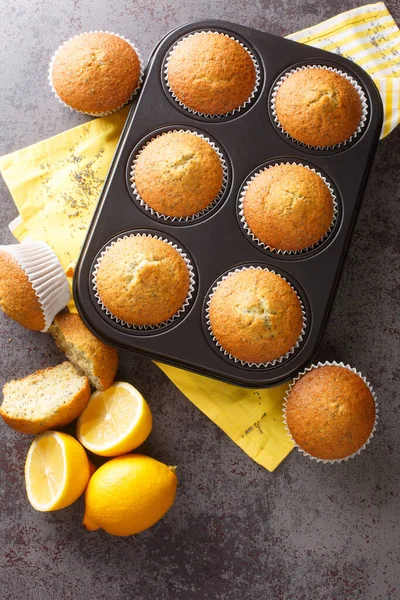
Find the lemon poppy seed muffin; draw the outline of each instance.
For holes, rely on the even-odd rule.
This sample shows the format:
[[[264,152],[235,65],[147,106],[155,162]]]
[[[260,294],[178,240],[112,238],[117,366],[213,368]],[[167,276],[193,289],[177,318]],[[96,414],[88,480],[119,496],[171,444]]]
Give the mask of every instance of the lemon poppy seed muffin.
[[[63,312],[56,316],[49,330],[57,345],[79,372],[87,376],[91,384],[98,390],[104,390],[110,387],[115,377],[118,365],[118,350],[106,344],[91,333],[86,327],[78,314],[67,312]]]
[[[197,34],[191,35],[175,46],[169,57],[167,69],[167,77],[169,85],[174,95],[187,107],[202,114],[221,115],[239,108],[248,100],[252,93],[256,84],[256,70],[252,59],[247,51],[236,41],[221,33],[204,32]]]
[[[180,131],[171,131],[156,138],[149,142],[140,153],[135,164],[132,180],[135,184],[139,195],[146,204],[155,211],[171,217],[189,217],[201,211],[214,201],[221,189],[223,181],[223,169],[220,158],[209,142],[193,133]]]
[[[284,251],[299,251],[315,244],[324,236],[330,227],[333,219],[333,202],[329,188],[320,176],[302,165],[290,164],[280,164],[266,169],[258,174],[251,182],[245,193],[243,203],[243,210],[246,222],[252,233],[262,242],[273,249]]]
[[[26,273],[13,256],[8,252],[4,250],[0,250],[0,308],[10,317],[23,326],[34,331],[42,331],[45,327],[45,318],[43,309],[35,290]]]
[[[291,350],[300,337],[303,325],[303,318],[301,304],[293,288],[280,276],[262,269],[248,269],[232,273],[220,283],[211,298],[209,308],[209,320],[212,332],[221,347],[237,359],[250,363],[263,363],[272,361],[281,357]]]
[[[297,445],[304,451],[313,457],[328,460],[339,460],[350,456],[364,446],[371,434],[374,427],[376,411],[374,399],[368,387],[359,375],[344,367],[334,366],[322,366],[313,369],[301,376],[289,393],[286,404],[286,423],[292,437]]]
[[[361,101],[356,89],[345,77],[335,72],[321,68],[309,68],[294,72],[287,77],[280,86],[276,94],[275,105],[277,118],[280,124],[287,133],[296,140],[307,145],[315,147],[322,147],[333,146],[345,141],[354,134],[360,122],[362,114],[362,108]]]
[[[102,303],[113,315],[129,324],[136,325],[156,325],[169,319],[181,308],[188,294],[190,281],[189,271],[183,258],[179,252],[166,242],[152,237],[146,237],[139,235],[121,239],[107,249],[99,264],[96,280],[98,293]]]
[[[55,55],[51,70],[51,79],[55,92],[64,103],[76,110],[93,115],[112,112],[126,104],[138,86],[140,75],[140,61],[138,55],[128,42],[114,34],[102,32],[91,32],[82,34],[71,39],[61,46]]]

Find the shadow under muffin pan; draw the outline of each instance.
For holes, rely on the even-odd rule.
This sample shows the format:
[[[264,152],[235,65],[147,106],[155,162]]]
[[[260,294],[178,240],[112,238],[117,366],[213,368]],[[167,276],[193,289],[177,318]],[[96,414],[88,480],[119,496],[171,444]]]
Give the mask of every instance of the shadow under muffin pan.
[[[82,319],[93,333],[108,343],[149,357],[153,359],[237,385],[256,388],[272,386],[289,380],[312,361],[321,340],[328,318],[382,125],[382,104],[374,83],[361,68],[340,56],[239,25],[222,21],[203,21],[182,26],[169,33],[156,47],[149,60],[141,90],[135,99],[125,125],[75,272],[74,285],[75,302]],[[223,275],[245,265],[266,268],[280,274],[293,286],[304,306],[306,326],[300,345],[286,359],[264,367],[243,365],[226,357],[213,343],[206,326],[205,309],[210,289]],[[113,240],[136,231],[149,233],[172,241],[188,255],[195,270],[195,288],[188,307],[181,315],[164,327],[147,330],[130,328],[114,322],[99,305],[92,282],[93,269],[100,252]],[[311,250],[292,254],[284,254],[265,249],[252,240],[242,226],[238,212],[238,200],[242,189],[249,177],[267,165],[282,162],[292,162],[307,165],[326,178],[336,195],[337,213],[331,232]],[[130,172],[134,158],[144,143],[165,131],[181,129],[196,132],[213,142],[221,152],[227,166],[225,191],[214,206],[198,218],[182,221],[157,217],[139,203],[131,187]],[[334,67],[351,76],[360,85],[367,99],[368,115],[363,129],[351,142],[330,150],[309,149],[290,140],[274,123],[270,99],[275,83],[286,73],[298,65],[317,65]],[[260,70],[260,81],[256,94],[245,107],[228,116],[210,118],[190,113],[174,99],[165,84],[164,69],[169,51],[180,39],[196,31],[218,31],[238,40],[254,55]]]

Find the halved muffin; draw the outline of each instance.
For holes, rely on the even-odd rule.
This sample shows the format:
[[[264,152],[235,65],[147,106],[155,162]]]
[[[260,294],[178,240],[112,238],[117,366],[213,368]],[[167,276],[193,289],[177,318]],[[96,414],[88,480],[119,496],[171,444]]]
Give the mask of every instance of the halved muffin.
[[[62,427],[72,422],[85,409],[90,397],[90,387],[88,378],[80,374],[70,362],[66,361],[59,365],[38,371],[22,379],[9,381],[3,388],[3,400],[0,410],[0,415],[7,425],[18,431],[25,433],[36,434],[52,428]]]
[[[87,376],[91,384],[98,390],[105,390],[111,385],[115,377],[118,366],[118,353],[117,349],[110,346],[101,341],[87,329],[79,315],[67,312],[63,312],[56,316],[49,330],[59,348],[81,373]]]

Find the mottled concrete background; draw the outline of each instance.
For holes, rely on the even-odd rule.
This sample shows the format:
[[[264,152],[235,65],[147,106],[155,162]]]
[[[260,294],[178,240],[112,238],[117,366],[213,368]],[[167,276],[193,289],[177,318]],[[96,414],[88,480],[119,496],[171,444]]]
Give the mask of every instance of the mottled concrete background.
[[[175,506],[159,524],[147,532],[130,539],[113,538],[103,533],[85,533],[80,526],[83,510],[82,500],[62,512],[47,514],[35,513],[26,500],[23,477],[24,460],[31,438],[15,432],[0,423],[0,511],[0,600],[115,600],[132,598],[136,600],[247,600],[387,600],[400,598],[399,538],[399,463],[398,388],[400,379],[399,354],[399,130],[380,143],[330,321],[318,358],[341,360],[356,366],[370,378],[378,394],[382,416],[377,437],[362,455],[342,466],[321,466],[293,452],[273,475],[256,465],[213,424],[185,399],[150,361],[123,353],[118,377],[136,385],[149,402],[154,413],[154,430],[145,446],[146,453],[178,466],[180,485]],[[361,4],[359,0],[242,1],[164,0],[115,1],[20,0],[2,4],[0,80],[2,115],[0,154],[15,150],[85,121],[86,117],[68,111],[52,98],[46,80],[48,59],[60,42],[76,33],[93,29],[106,29],[128,35],[147,57],[156,41],[172,28],[187,21],[209,17],[223,18],[284,35]],[[0,314],[0,383],[61,361],[61,357],[48,335],[28,333]],[[6,225],[17,214],[8,192],[1,181],[0,243],[13,242]],[[387,1],[394,17],[400,19],[400,1]]]

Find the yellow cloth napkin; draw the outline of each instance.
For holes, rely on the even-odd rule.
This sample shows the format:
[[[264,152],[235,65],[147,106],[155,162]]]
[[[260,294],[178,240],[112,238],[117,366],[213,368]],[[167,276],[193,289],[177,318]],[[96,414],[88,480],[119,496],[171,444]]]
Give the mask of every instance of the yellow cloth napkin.
[[[114,115],[93,120],[52,138],[0,158],[0,168],[21,216],[10,225],[16,238],[21,241],[27,237],[46,241],[56,252],[65,270],[71,274],[81,246],[129,109],[125,108]],[[286,384],[271,389],[253,390],[240,388],[169,366],[158,365],[183,393],[253,459],[272,472],[293,448],[283,426],[281,410]],[[387,135],[399,121],[399,64],[395,59],[399,49],[399,32],[383,2],[349,11],[314,27],[288,37],[307,43],[341,53],[360,62],[375,77],[384,100],[385,120],[382,136]],[[69,310],[76,310],[72,302]]]
[[[13,234],[19,241],[28,238],[45,241],[54,249],[72,285],[73,268],[77,259],[95,208],[129,110],[128,105],[113,115],[93,120],[46,140],[0,158],[0,170],[17,206],[20,216],[9,225]],[[74,312],[74,304],[72,300],[68,308]]]
[[[381,139],[387,136],[400,122],[400,30],[383,2],[366,5],[345,12],[312,27],[287,36],[291,40],[306,44],[341,55],[357,63],[372,77],[381,95],[384,109],[384,119],[381,135]]]

